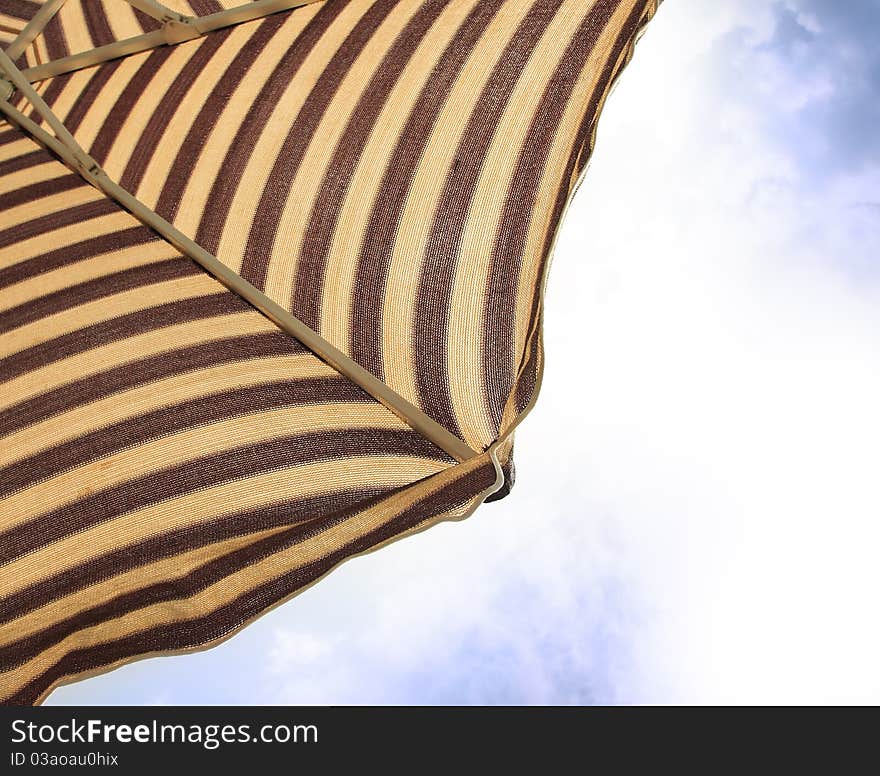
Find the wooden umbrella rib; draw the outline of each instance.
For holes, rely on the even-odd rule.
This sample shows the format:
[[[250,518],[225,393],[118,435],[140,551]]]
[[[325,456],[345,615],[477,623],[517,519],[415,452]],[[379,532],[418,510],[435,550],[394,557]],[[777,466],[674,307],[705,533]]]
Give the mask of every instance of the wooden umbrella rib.
[[[480,454],[463,441],[388,386],[301,321],[192,240],[118,184],[83,149],[4,51],[0,51],[0,69],[5,73],[9,83],[24,96],[55,134],[53,135],[9,103],[10,90],[0,87],[0,113],[51,150],[91,185],[97,188],[159,234],[184,255],[194,260],[225,286],[248,302],[282,329],[292,335],[310,350],[385,406],[413,429],[461,463]]]
[[[42,98],[19,70],[6,52],[0,50],[0,68],[4,71],[9,82],[14,88],[19,90],[43,118],[55,134],[56,138],[65,146],[76,161],[77,166],[80,170],[85,171],[97,166],[79,145],[71,133],[51,110]],[[8,101],[10,94],[4,94],[3,100]]]
[[[66,0],[46,0],[28,23],[6,50],[9,57],[14,61],[18,59],[58,12],[64,4]]]
[[[84,52],[54,60],[23,70],[22,73],[29,82],[33,83],[66,73],[73,72],[121,57],[131,55],[169,44],[163,28],[122,40]]]

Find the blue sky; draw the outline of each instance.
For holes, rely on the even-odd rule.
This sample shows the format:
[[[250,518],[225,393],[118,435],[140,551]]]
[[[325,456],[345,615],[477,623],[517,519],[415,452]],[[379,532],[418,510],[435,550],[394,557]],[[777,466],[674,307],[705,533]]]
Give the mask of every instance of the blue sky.
[[[48,703],[395,703],[880,702],[880,624],[874,614],[880,581],[880,493],[876,481],[880,425],[880,51],[880,4],[875,0],[726,0],[666,0],[606,106],[589,172],[566,221],[549,282],[546,338],[548,362],[541,401],[518,433],[518,482],[510,498],[485,506],[464,523],[443,525],[350,563],[220,647],[197,655],[147,660],[55,692]],[[568,348],[581,356],[579,365],[564,361]]]

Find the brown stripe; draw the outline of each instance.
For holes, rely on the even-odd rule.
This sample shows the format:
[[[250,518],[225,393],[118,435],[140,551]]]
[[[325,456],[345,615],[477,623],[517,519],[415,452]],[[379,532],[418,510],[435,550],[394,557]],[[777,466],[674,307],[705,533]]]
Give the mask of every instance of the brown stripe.
[[[265,506],[249,511],[222,516],[205,524],[174,530],[101,556],[57,574],[0,601],[0,623],[8,622],[55,600],[128,571],[215,543],[288,525],[292,528],[286,535],[290,544],[314,532],[317,520],[324,530],[403,488],[377,488],[371,489],[352,489]],[[10,670],[74,632],[98,623],[116,618],[142,607],[180,597],[179,580],[169,580],[145,586],[78,613],[36,633],[0,648],[0,671]],[[232,563],[219,563],[189,575],[183,583],[201,581],[202,588],[230,573]]]
[[[138,9],[133,7],[132,10],[140,27],[143,32],[148,32],[160,29],[162,24],[157,20]]]
[[[38,149],[0,162],[0,177],[1,177],[54,160],[48,153],[41,149]],[[25,136],[18,132],[18,140]]]
[[[119,67],[123,60],[122,58],[112,61],[94,70],[87,85],[82,89],[71,109],[63,119],[64,125],[72,134],[76,133],[87,114],[94,106],[100,102],[102,91]]]
[[[352,382],[339,376],[324,378],[305,378],[255,385],[206,396],[164,407],[100,429],[52,447],[0,469],[0,498],[55,476],[61,472],[159,438],[193,428],[252,413],[257,409],[262,412],[283,407],[342,402],[373,402],[372,398]]]
[[[152,114],[138,141],[125,169],[120,179],[120,185],[129,192],[136,192],[163,137],[165,130],[175,114],[185,102],[188,93],[201,73],[235,28],[228,28],[217,31],[203,39],[197,50],[189,59],[183,69],[173,81],[163,99]]]
[[[62,25],[60,21],[60,15],[57,15],[51,19],[42,32],[43,41],[45,41],[50,60],[60,59],[70,54],[70,48]]]
[[[387,102],[389,96],[419,44],[445,7],[449,4],[449,0],[428,0],[410,20],[376,69],[353,111],[333,155],[311,213],[310,219],[302,239],[302,255],[293,285],[292,309],[296,310],[299,318],[315,330],[319,328],[327,258],[343,204],[351,183],[351,179],[377,118]]]
[[[423,155],[433,127],[464,64],[490,22],[505,0],[481,0],[469,14],[446,49],[418,97],[403,129],[386,169],[373,207],[360,251],[355,287],[358,291],[352,303],[350,351],[354,359],[380,379],[385,379],[382,355],[382,328],[376,325],[375,300],[384,298],[391,254],[402,212],[412,186],[412,171]]]
[[[237,628],[270,606],[321,577],[346,558],[356,555],[419,525],[431,517],[449,511],[473,498],[494,482],[495,468],[487,463],[441,489],[427,495],[380,527],[317,561],[302,566],[243,593],[234,600],[203,616],[156,627],[136,634],[99,645],[72,651],[13,695],[8,702],[15,704],[32,704],[59,679],[65,676],[112,663],[143,652],[158,650],[176,650],[199,645],[217,638]],[[236,552],[230,557],[217,559],[187,577],[195,592],[210,583],[199,583],[213,569],[219,569],[218,579],[260,558],[282,550],[301,539],[294,528]],[[187,584],[181,579],[179,585]]]
[[[149,89],[150,83],[174,50],[171,46],[153,50],[142,62],[133,76],[122,90],[99,130],[89,151],[90,155],[100,164],[104,164],[112,147],[135,105]]]
[[[17,89],[10,98],[10,103],[20,111],[25,111],[29,103],[24,95]],[[39,114],[35,109],[31,117],[36,117],[35,119],[39,124]],[[4,122],[9,121],[5,118],[0,120]]]
[[[0,289],[77,262],[93,258],[97,256],[139,245],[149,244],[157,240],[156,235],[146,227],[137,226],[105,234],[76,243],[64,246],[31,259],[25,260],[0,269]]]
[[[219,12],[219,11],[223,10],[223,6],[216,0],[188,0],[190,6],[197,16],[203,16]]]
[[[7,128],[4,130],[0,130],[0,146],[19,140],[26,136],[17,128]]]
[[[262,21],[226,69],[223,77],[216,85],[206,100],[200,112],[193,122],[171,168],[155,209],[166,220],[173,222],[177,214],[181,199],[192,172],[203,150],[205,142],[218,122],[233,93],[232,84],[240,84],[247,78],[251,67],[272,39],[284,25],[288,18],[287,14],[276,14]]]
[[[372,429],[347,429],[343,431],[328,431],[277,438],[183,462],[72,502],[0,533],[0,565],[10,562],[71,535],[137,510],[202,489],[283,468],[289,468],[321,460],[359,456],[399,456],[437,459],[437,448],[416,432],[408,430]]]
[[[52,314],[66,310],[125,291],[170,280],[180,279],[199,275],[204,272],[196,263],[186,259],[176,257],[167,260],[127,269],[57,291],[0,312],[0,333],[7,332]]]
[[[540,340],[539,336],[534,336],[529,347],[527,357],[523,365],[520,376],[516,383],[516,410],[519,415],[525,411],[537,387],[540,364]],[[540,326],[540,320],[535,325]]]
[[[63,90],[65,84],[63,79],[56,78],[51,81],[46,89],[41,95],[48,106],[52,108],[56,99],[59,97]]]
[[[222,166],[223,174],[216,176],[207,201],[212,204],[203,215],[194,241],[211,253],[216,254],[238,185],[254,150],[255,139],[268,120],[284,92],[314,47],[345,6],[341,2],[327,2],[308,23],[279,63],[254,100],[246,118],[231,142]]]
[[[10,355],[0,360],[0,382],[9,381],[25,373],[89,350],[162,328],[234,313],[249,309],[248,305],[236,295],[226,290],[216,294],[170,302],[141,310],[71,332]]]
[[[35,64],[38,66],[44,63],[39,47],[36,42],[30,43],[30,48]],[[16,64],[20,71],[26,68],[28,64],[26,56],[23,54],[19,60],[20,64]]]
[[[75,189],[80,188],[83,184],[82,178],[75,174],[64,174],[55,178],[24,186],[0,195],[0,211],[10,208],[33,202],[40,199]]]
[[[556,133],[582,71],[619,4],[618,0],[598,0],[587,14],[563,55],[542,96],[540,109],[534,117],[526,134],[526,138],[540,138],[542,142],[527,142],[521,153],[507,192],[491,261],[484,316],[485,326],[483,336],[483,364],[487,406],[495,428],[500,428],[504,407],[510,395],[519,364],[515,348],[515,327],[516,305],[511,302],[517,298],[523,258],[533,220],[539,188],[535,183],[542,180]],[[598,94],[604,91],[604,84],[598,84],[591,97],[588,113],[593,114]],[[631,34],[628,24],[620,39]]]
[[[0,0],[0,13],[10,17],[17,18],[28,22],[40,8],[40,4],[29,0]]]
[[[332,58],[307,97],[281,148],[255,213],[245,252],[246,260],[239,274],[258,288],[263,289],[275,239],[284,209],[282,204],[290,194],[290,188],[318,126],[326,111],[354,62],[380,26],[400,0],[376,0],[366,13],[362,16]],[[301,317],[297,309],[293,308],[294,315]]]
[[[299,344],[285,333],[275,331],[214,341],[175,350],[117,366],[98,374],[88,376],[24,401],[0,411],[0,432],[8,434],[32,424],[116,393],[173,376],[222,364],[236,363],[258,358],[289,355],[300,351]]]
[[[106,15],[109,9],[105,8],[104,3],[84,2],[80,4],[89,34],[92,40],[93,47],[105,45],[114,41],[115,37],[107,20]]]
[[[58,229],[113,213],[119,212],[119,206],[114,202],[108,199],[100,199],[93,202],[88,202],[78,206],[71,207],[59,212],[48,214],[44,216],[17,224],[4,230],[0,230],[0,249],[37,236],[46,232]]]
[[[447,326],[450,300],[462,237],[483,165],[497,126],[497,119],[503,112],[529,58],[564,0],[548,0],[534,4],[505,49],[477,101],[462,136],[455,155],[456,162],[448,174],[426,246],[418,290],[418,313],[413,320],[413,343],[417,363],[432,367],[415,372],[416,382],[419,393],[419,404],[431,417],[457,436],[463,437],[450,397],[448,367],[445,355],[447,348]]]

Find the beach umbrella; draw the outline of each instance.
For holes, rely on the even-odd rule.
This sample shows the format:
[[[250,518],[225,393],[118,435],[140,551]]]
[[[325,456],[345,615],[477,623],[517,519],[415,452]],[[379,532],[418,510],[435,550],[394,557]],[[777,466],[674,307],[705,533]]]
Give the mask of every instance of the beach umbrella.
[[[512,432],[534,402],[541,378],[542,287],[559,224],[592,149],[596,116],[657,3],[652,0],[263,0],[236,6],[242,0],[0,0],[0,514],[0,696],[6,703],[37,704],[54,686],[149,655],[202,648],[229,636],[347,559],[506,495],[513,481]]]

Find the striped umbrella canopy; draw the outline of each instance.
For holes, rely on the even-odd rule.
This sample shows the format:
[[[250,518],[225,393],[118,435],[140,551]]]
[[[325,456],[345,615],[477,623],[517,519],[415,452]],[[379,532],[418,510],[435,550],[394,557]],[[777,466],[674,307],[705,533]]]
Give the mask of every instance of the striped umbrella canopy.
[[[151,654],[200,648],[221,640],[349,558],[444,520],[465,518],[483,501],[506,495],[513,481],[512,432],[535,400],[542,368],[542,290],[559,223],[591,152],[597,116],[640,31],[656,10],[657,0],[260,0],[0,0],[0,568],[0,696],[6,703],[37,704],[57,685]]]

